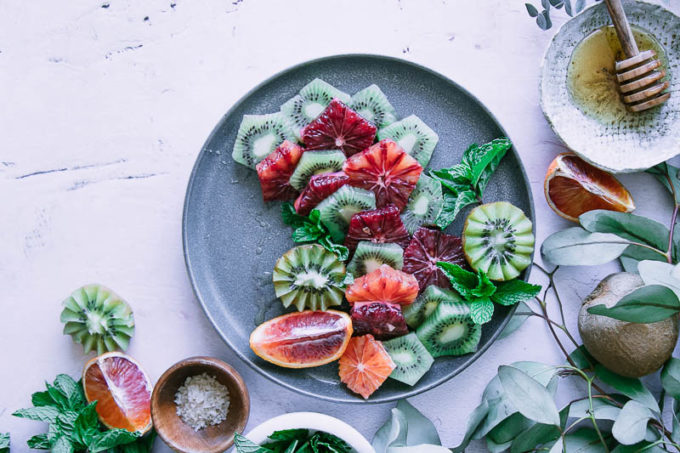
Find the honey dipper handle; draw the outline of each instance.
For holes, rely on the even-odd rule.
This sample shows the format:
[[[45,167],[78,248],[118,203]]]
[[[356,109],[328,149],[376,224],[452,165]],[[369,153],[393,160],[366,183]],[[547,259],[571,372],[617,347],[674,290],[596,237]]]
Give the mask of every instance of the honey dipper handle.
[[[628,58],[636,56],[639,52],[637,45],[623,7],[621,0],[605,0],[606,5],[614,25],[623,50]]]

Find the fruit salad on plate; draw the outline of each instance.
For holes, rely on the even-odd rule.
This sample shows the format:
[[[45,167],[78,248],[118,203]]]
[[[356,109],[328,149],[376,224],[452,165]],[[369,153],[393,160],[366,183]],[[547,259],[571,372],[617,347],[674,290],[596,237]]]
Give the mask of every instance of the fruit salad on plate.
[[[439,136],[414,114],[399,120],[396,111],[380,88],[374,84],[351,96],[316,78],[273,114],[244,116],[232,154],[235,161],[257,171],[264,202],[283,201],[282,220],[293,228],[292,241],[303,244],[288,250],[273,266],[274,293],[291,312],[262,323],[251,333],[250,346],[260,358],[285,368],[317,367],[337,361],[340,380],[353,392],[367,399],[389,378],[413,387],[429,370],[437,357],[475,353],[482,335],[482,325],[492,318],[494,304],[511,305],[534,296],[537,287],[516,279],[530,264],[534,246],[532,223],[520,209],[505,201],[482,204],[482,191],[511,144],[506,138],[466,149],[461,163],[445,169],[427,170]],[[475,204],[459,237],[443,231],[466,205]]]

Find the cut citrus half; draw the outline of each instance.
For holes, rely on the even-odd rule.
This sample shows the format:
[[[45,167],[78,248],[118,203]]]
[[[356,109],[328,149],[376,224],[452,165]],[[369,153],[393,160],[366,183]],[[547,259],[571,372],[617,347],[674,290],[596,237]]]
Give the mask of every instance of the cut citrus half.
[[[339,374],[341,381],[347,385],[349,389],[366,399],[378,389],[390,375],[396,366],[381,342],[375,339],[371,334],[352,338],[347,349],[339,361]]]
[[[590,164],[571,152],[567,152],[558,155],[549,166],[545,179],[544,185],[545,197],[550,207],[559,215],[569,220],[576,221],[581,214],[593,210],[601,209],[622,212],[630,212],[634,210],[635,206],[630,193],[613,175]]]
[[[320,366],[338,359],[345,351],[353,332],[351,318],[345,313],[333,310],[319,311],[307,311],[300,312],[283,315],[270,320],[257,327],[250,336],[250,347],[258,356],[267,361],[282,367],[291,368],[306,368]]]
[[[89,403],[97,400],[96,411],[101,422],[109,428],[120,428],[133,432],[137,431],[143,434],[149,431],[152,426],[150,407],[152,385],[148,377],[136,361],[130,357],[120,352],[109,352],[94,358],[87,362],[83,371],[82,380],[85,397]]]

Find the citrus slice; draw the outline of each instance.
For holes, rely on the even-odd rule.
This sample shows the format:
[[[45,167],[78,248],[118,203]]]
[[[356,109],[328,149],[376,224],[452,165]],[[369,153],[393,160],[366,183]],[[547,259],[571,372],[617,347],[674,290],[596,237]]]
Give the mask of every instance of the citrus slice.
[[[137,431],[143,434],[149,431],[152,426],[150,407],[152,385],[148,377],[136,361],[130,357],[120,352],[109,352],[94,358],[87,362],[83,371],[82,380],[85,396],[88,402],[97,401],[96,410],[101,422],[109,428],[121,428],[132,432]]]
[[[381,342],[374,339],[371,334],[352,338],[347,349],[339,361],[339,374],[341,381],[347,385],[349,389],[366,399],[378,389],[389,376],[396,366]]]
[[[258,326],[252,333],[250,337],[250,347],[258,356],[267,361],[282,367],[291,368],[306,368],[320,366],[338,359],[346,349],[353,332],[351,318],[345,313],[333,310],[321,311],[311,311],[307,310],[280,316],[272,319]]]
[[[380,301],[403,305],[410,305],[416,298],[419,291],[419,286],[415,277],[410,274],[394,269],[387,264],[383,264],[377,269],[355,280],[347,289],[345,294],[348,301],[351,304],[358,302]]]
[[[545,197],[550,207],[559,215],[569,220],[576,221],[581,214],[593,210],[601,209],[622,212],[630,212],[634,210],[635,206],[630,193],[612,174],[597,168],[570,152],[558,154],[549,167],[545,179],[544,185]]]

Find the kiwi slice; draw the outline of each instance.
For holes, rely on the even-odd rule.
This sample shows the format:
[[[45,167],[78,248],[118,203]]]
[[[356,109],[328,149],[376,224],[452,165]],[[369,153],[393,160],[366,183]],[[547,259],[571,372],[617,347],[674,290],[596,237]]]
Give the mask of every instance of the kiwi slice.
[[[319,151],[311,150],[303,153],[289,181],[290,185],[299,191],[303,190],[311,177],[317,174],[336,172],[341,170],[346,159],[345,154],[340,150],[327,150]]]
[[[351,99],[348,106],[355,111],[365,119],[372,123],[379,129],[388,125],[397,120],[396,115],[396,111],[382,91],[377,85],[373,84],[357,92]]]
[[[109,351],[121,350],[125,351],[134,332],[134,317],[130,306],[114,292],[103,286],[95,284],[90,284],[77,289],[63,302],[63,309],[60,316],[61,321],[65,323],[63,333],[72,336],[74,342],[83,345],[85,353],[96,350],[98,356]]]
[[[443,205],[443,200],[442,187],[440,182],[423,174],[422,173],[416,185],[409,198],[406,206],[401,216],[403,222],[408,232],[412,235],[421,226],[433,225],[439,214]]]
[[[370,191],[345,185],[323,201],[316,207],[320,212],[321,221],[328,229],[333,239],[338,242],[342,242],[348,229],[349,223],[353,215],[361,211],[376,209],[375,194]]]
[[[333,98],[337,98],[347,104],[350,100],[350,96],[322,80],[317,78],[312,81],[300,90],[299,94],[295,96],[281,106],[281,111],[288,121],[291,128],[299,139],[301,129],[317,117],[330,103]]]
[[[355,277],[359,277],[378,269],[381,265],[386,264],[394,269],[401,270],[403,265],[403,250],[398,244],[390,243],[375,243],[368,241],[359,242],[353,257],[346,270]]]
[[[313,310],[325,310],[332,306],[339,305],[343,302],[344,288],[343,282],[346,274],[345,264],[338,260],[336,255],[317,244],[310,244],[295,247],[287,252],[277,260],[273,273],[273,280],[276,296],[280,298],[285,308],[294,305],[300,312],[306,309]]]
[[[396,366],[389,377],[412,386],[416,384],[431,367],[434,361],[434,359],[419,339],[415,333],[410,334],[389,340],[382,343]]]
[[[508,202],[495,202],[482,205],[475,208],[469,213],[464,226],[462,238],[463,248],[467,261],[474,270],[486,272],[491,280],[504,281],[514,279],[526,268],[530,265],[535,241],[532,228],[532,223],[526,216],[522,210]]]
[[[433,357],[448,356],[457,356],[469,353],[475,352],[481,338],[481,325],[475,324],[471,318],[469,305],[445,301],[438,304],[434,312],[417,328],[416,333],[418,337]]]
[[[403,307],[403,314],[408,326],[415,329],[421,325],[425,319],[429,317],[435,310],[440,303],[445,301],[452,302],[463,302],[463,300],[457,292],[431,285],[424,290],[412,304]]]
[[[406,152],[414,157],[420,164],[424,168],[428,165],[435,147],[439,139],[438,135],[419,118],[415,114],[394,123],[378,131],[378,140],[391,139],[399,144]]]
[[[240,126],[238,130],[237,135],[233,149],[232,156],[235,161],[250,168],[255,169],[257,164],[273,151],[285,140],[295,141],[295,137],[289,126],[287,121],[281,113],[272,113],[274,114],[256,115],[244,115]]]

